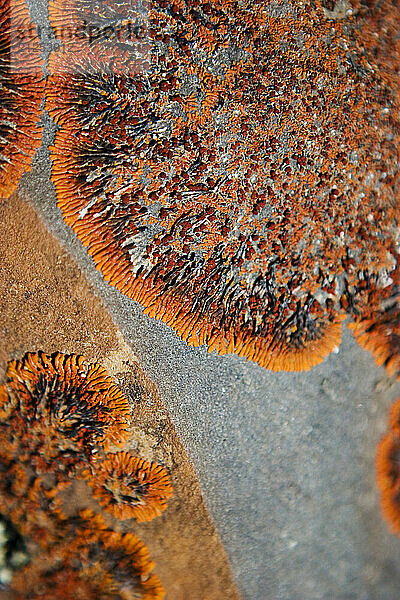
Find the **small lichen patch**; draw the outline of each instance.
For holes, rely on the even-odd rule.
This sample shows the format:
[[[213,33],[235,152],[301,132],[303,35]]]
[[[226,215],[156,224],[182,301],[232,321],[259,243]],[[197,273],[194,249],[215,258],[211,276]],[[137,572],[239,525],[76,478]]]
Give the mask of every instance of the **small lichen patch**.
[[[165,468],[155,463],[149,463],[139,457],[133,456],[125,452],[119,452],[115,454],[109,454],[89,475],[88,482],[93,488],[95,497],[105,509],[120,519],[135,518],[138,522],[149,521],[163,512],[167,506],[166,500],[172,496],[172,488]]]

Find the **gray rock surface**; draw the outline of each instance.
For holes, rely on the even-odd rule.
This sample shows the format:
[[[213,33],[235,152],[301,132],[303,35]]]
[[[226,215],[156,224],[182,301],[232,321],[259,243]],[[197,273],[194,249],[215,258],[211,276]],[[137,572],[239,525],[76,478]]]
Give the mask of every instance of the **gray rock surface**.
[[[386,427],[387,409],[400,390],[374,362],[371,356],[359,348],[346,329],[339,353],[327,357],[323,364],[304,374],[272,373],[235,355],[223,357],[207,353],[205,348],[191,349],[167,326],[144,315],[142,308],[106,284],[70,229],[63,223],[49,176],[50,168],[46,147],[52,136],[52,125],[44,118],[45,143],[35,159],[32,172],[24,176],[20,186],[21,192],[34,203],[49,228],[70,251],[96,289],[148,374],[157,384],[199,476],[205,498],[229,555],[238,586],[246,600],[398,600],[400,585],[400,540],[390,535],[380,516],[374,480],[374,457],[376,444]],[[36,1],[33,15],[44,22],[44,3]]]

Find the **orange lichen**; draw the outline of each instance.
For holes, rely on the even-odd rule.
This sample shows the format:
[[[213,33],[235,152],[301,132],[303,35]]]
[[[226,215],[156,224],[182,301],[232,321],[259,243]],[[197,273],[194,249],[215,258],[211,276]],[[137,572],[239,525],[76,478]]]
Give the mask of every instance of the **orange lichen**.
[[[107,280],[123,293],[144,305],[148,314],[169,324],[191,345],[205,344],[220,353],[235,352],[274,370],[304,370],[318,363],[340,343],[340,323],[345,312],[356,317],[357,290],[370,280],[379,294],[394,268],[393,244],[399,215],[399,52],[395,31],[400,19],[396,8],[386,0],[367,10],[357,3],[340,21],[320,2],[245,2],[188,0],[171,3],[155,0],[148,11],[144,53],[141,57],[135,40],[128,44],[99,35],[81,40],[61,38],[63,27],[136,21],[138,12],[131,2],[105,2],[103,8],[84,0],[52,0],[49,16],[62,46],[50,56],[46,107],[59,127],[51,153],[53,163],[52,178],[64,219],[74,230]],[[385,53],[378,50],[382,33]]]
[[[150,463],[138,457],[133,456],[125,452],[119,452],[115,454],[110,454],[101,462],[90,476],[88,482],[94,489],[94,497],[98,499],[101,505],[119,519],[135,518],[138,522],[149,521],[163,512],[167,505],[166,500],[172,496],[172,488],[165,468],[154,463]]]
[[[398,400],[394,402],[391,408],[389,415],[389,426],[390,430],[395,431],[400,433],[400,399],[398,399]]]
[[[53,449],[55,452],[58,443],[73,445],[80,449],[90,450],[91,446],[100,444],[106,448],[112,443],[121,444],[127,436],[130,419],[130,403],[99,364],[87,364],[82,356],[62,354],[58,352],[51,355],[39,352],[26,354],[23,359],[10,362],[6,373],[7,381],[0,387],[1,411],[4,415],[14,411],[18,419],[25,422],[27,430],[34,432],[39,431],[41,427],[54,432],[48,439],[41,435],[43,444],[40,454],[49,460],[54,460]],[[50,444],[55,438],[55,445]]]
[[[51,570],[47,573],[45,569],[41,572],[29,566],[14,576],[13,587],[15,593],[14,600],[49,600],[49,598],[54,598],[54,600],[80,600],[113,600],[118,598],[112,585],[107,589],[108,585],[108,581],[103,581],[99,578],[97,572],[93,578],[89,579],[88,574],[83,578],[77,573],[69,569],[62,567],[58,571]]]
[[[376,467],[377,479],[377,483],[380,494],[380,503],[383,516],[388,522],[392,531],[400,536],[400,432],[398,428],[389,431],[382,439],[377,448]]]
[[[400,303],[380,314],[376,319],[365,319],[350,325],[351,328],[358,343],[365,349],[371,352],[379,366],[385,366],[389,375],[400,377]]]
[[[45,81],[43,76],[39,42],[35,30],[30,21],[29,14],[24,0],[0,0],[0,199],[10,196],[15,189],[21,175],[30,169],[32,159],[41,142],[41,132],[38,125],[41,112],[40,104],[44,97],[44,89]]]
[[[107,572],[112,574],[114,582],[125,595],[124,598],[135,597],[142,598],[146,600],[156,600],[164,598],[164,591],[157,577],[152,572],[155,564],[151,561],[147,547],[134,535],[130,533],[123,534],[113,531],[105,526],[100,518],[87,510],[80,513],[83,525],[79,531],[75,552],[80,555],[83,565],[90,570],[99,566]]]
[[[60,506],[56,495],[63,489],[90,464],[93,452],[125,439],[130,419],[130,408],[127,400],[102,368],[97,364],[88,365],[81,356],[56,353],[50,356],[41,352],[27,354],[20,360],[11,361],[8,365],[5,382],[0,387],[0,470],[2,474],[0,481],[2,504],[24,534],[35,505],[45,505],[51,501],[55,509]],[[46,531],[50,532],[52,527],[46,526]]]
[[[357,341],[361,346],[372,353],[379,366],[385,366],[390,376],[400,377],[400,265],[398,261],[398,254],[395,253],[397,262],[388,284],[384,290],[378,290],[372,285],[367,286],[369,292],[359,293],[358,298],[362,300],[361,306],[356,306],[357,312],[356,322],[349,325],[352,330]]]
[[[17,594],[18,599],[38,600],[53,597],[61,600],[73,598],[77,600],[127,600],[134,597],[140,600],[163,600],[164,591],[157,577],[152,572],[155,565],[150,559],[147,547],[133,534],[122,534],[109,529],[99,515],[95,515],[87,510],[81,512],[79,516],[57,521],[58,539],[47,547],[42,546],[36,555],[35,560],[15,574],[12,583],[12,588]]]
[[[377,485],[380,493],[380,504],[383,516],[389,524],[391,531],[400,536],[400,398],[393,403],[390,411],[389,422],[389,430],[383,437],[377,447],[376,462]]]
[[[67,506],[65,496],[74,480],[95,477],[98,470],[101,478],[114,454],[102,462],[105,448],[126,438],[130,414],[129,404],[102,367],[96,364],[86,364],[82,356],[58,354],[26,353],[22,360],[9,362],[5,383],[0,386],[0,497],[1,511],[24,539],[31,562],[14,574],[10,585],[18,599],[38,600],[47,598],[87,600],[126,600],[133,598],[148,600],[162,600],[164,591],[157,577],[152,573],[154,566],[143,543],[135,535],[118,533],[108,527],[102,517],[88,511],[77,514],[79,506]],[[168,493],[162,491],[163,478],[155,466],[149,465],[151,485],[148,495],[158,511]],[[136,475],[145,487],[145,479],[139,467]]]

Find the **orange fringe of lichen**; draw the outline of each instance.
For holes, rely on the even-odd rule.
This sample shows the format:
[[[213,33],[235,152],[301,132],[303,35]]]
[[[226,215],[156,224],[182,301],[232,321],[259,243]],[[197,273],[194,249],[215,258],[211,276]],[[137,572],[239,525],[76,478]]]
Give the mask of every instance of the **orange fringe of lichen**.
[[[167,505],[166,500],[172,496],[172,488],[165,468],[152,462],[147,462],[139,457],[135,457],[126,452],[118,452],[107,456],[89,476],[88,482],[94,489],[93,495],[105,509],[119,519],[125,519],[134,518],[139,522],[149,521],[158,516],[165,510]]]
[[[356,340],[362,348],[366,349],[372,353],[378,366],[384,366],[390,376],[400,377],[400,304],[397,304],[384,312],[381,312],[371,318],[361,320],[357,322],[349,324],[350,329],[352,330]]]
[[[376,464],[377,485],[380,493],[380,504],[383,516],[388,523],[392,532],[400,536],[400,432],[398,428],[389,431],[382,439],[377,447]]]
[[[149,44],[164,37],[168,50],[163,57],[163,68],[154,60],[149,91],[147,78],[136,73],[133,55],[114,44],[113,61],[108,60],[111,49],[104,40],[83,41],[80,49],[70,40],[50,56],[46,108],[59,127],[51,153],[58,204],[68,225],[72,227],[108,283],[145,307],[145,313],[171,326],[191,346],[204,345],[220,354],[236,353],[271,370],[303,371],[317,365],[340,343],[342,314],[339,307],[340,276],[350,291],[360,285],[362,271],[379,276],[393,264],[388,251],[398,213],[396,156],[393,152],[398,128],[397,112],[382,109],[398,100],[396,59],[390,64],[376,62],[378,15],[360,16],[360,23],[349,16],[346,26],[328,19],[320,1],[311,11],[301,2],[294,2],[291,18],[283,19],[268,14],[261,4],[223,2],[223,12],[217,12],[215,2],[204,11],[214,26],[208,28],[193,18],[189,4],[179,1],[177,14],[156,3],[149,12],[149,21],[169,23],[148,31]],[[49,12],[54,31],[85,21],[86,2],[51,0]],[[231,45],[242,50],[245,57],[214,75],[196,54],[196,47],[209,54]],[[144,132],[133,135],[130,125],[148,115],[151,102],[152,122]],[[232,137],[226,145],[228,158],[220,163],[217,139],[226,129]],[[112,61],[123,70],[112,69],[112,98],[96,77],[101,73],[107,79]],[[135,247],[136,224],[156,226]],[[198,78],[198,91],[181,92],[186,76]],[[158,138],[156,123],[164,126],[168,120],[173,136]],[[172,45],[174,27],[181,28],[180,11],[186,14],[185,28]],[[222,292],[215,282],[224,281],[226,264],[233,273]],[[393,23],[398,21],[397,12],[388,5],[383,12]],[[384,36],[384,48],[395,48],[393,31]],[[110,149],[110,165],[101,162],[103,143]],[[357,314],[356,301],[342,300],[350,314]],[[258,274],[264,287],[253,294],[253,276]],[[289,149],[275,154],[283,137],[290,139]],[[315,97],[315,85],[322,72],[326,83]],[[280,69],[290,63],[295,86]],[[371,156],[372,146],[382,158],[379,168]],[[314,131],[314,121],[319,121],[329,136]],[[223,246],[217,267],[211,251]],[[356,60],[349,65],[343,39]],[[121,83],[131,81],[132,68],[138,78],[132,88]],[[397,358],[387,357],[388,368],[396,370]],[[294,42],[299,32],[306,33],[304,44]],[[379,177],[379,170],[396,173],[396,177]],[[217,125],[218,117],[230,124],[221,131]],[[119,12],[122,5],[109,2],[107,8]],[[337,82],[337,64],[343,65],[343,77]],[[374,126],[359,127],[359,115]],[[280,267],[268,272],[270,257]],[[85,72],[95,79],[86,89]],[[230,178],[216,185],[223,170]],[[288,50],[280,48],[281,39],[288,40]],[[359,155],[359,166],[348,158]],[[143,222],[137,217],[140,211],[147,215]],[[67,77],[69,65],[77,71]],[[255,175],[258,186],[249,185]],[[364,202],[356,203],[361,191]],[[135,8],[127,2],[127,13]],[[262,212],[268,202],[268,216]],[[140,260],[131,257],[138,250]]]
[[[63,183],[65,175],[65,155],[59,156],[54,146],[52,179],[58,191],[58,205],[62,211],[65,222],[74,230],[106,280],[125,295],[143,305],[145,314],[158,319],[171,326],[184,341],[195,347],[206,344],[209,352],[214,350],[219,354],[236,353],[273,371],[303,371],[320,364],[336,347],[340,346],[343,315],[339,313],[322,325],[320,338],[302,342],[301,347],[295,347],[278,338],[278,341],[261,336],[237,333],[230,335],[216,328],[206,315],[185,307],[185,300],[172,292],[163,291],[161,284],[150,277],[133,274],[129,258],[111,237],[105,237],[93,226],[78,219],[76,214],[86,206],[87,198],[76,197],[72,202],[70,191]],[[57,135],[63,137],[64,133],[60,131]]]
[[[25,0],[0,0],[0,121],[3,140],[0,141],[0,152],[3,156],[0,167],[0,199],[9,197],[15,190],[22,174],[30,170],[32,158],[41,143],[42,133],[38,125],[41,113],[40,104],[44,97],[45,80],[42,71],[41,49],[37,35],[32,35],[33,30]]]
[[[400,433],[400,398],[392,404],[389,415],[389,428],[393,431],[399,431]]]

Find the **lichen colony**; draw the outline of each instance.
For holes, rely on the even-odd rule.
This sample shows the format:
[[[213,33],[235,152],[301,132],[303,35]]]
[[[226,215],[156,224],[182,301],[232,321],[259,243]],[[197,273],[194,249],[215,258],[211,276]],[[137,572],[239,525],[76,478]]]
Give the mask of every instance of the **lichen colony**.
[[[123,533],[106,523],[102,516],[87,510],[79,510],[79,500],[74,493],[74,502],[66,502],[63,494],[79,481],[85,483],[88,497],[100,498],[100,503],[118,519],[151,520],[166,509],[166,499],[172,497],[172,488],[165,468],[124,452],[105,452],[113,445],[120,445],[127,440],[132,410],[127,399],[100,365],[87,363],[81,355],[26,353],[21,360],[10,361],[4,382],[0,386],[0,488],[1,518],[12,525],[23,539],[27,549],[27,563],[13,574],[10,584],[18,599],[67,598],[102,600],[126,600],[133,598],[148,600],[162,600],[164,593],[163,587],[153,571],[154,566],[146,546],[130,531]],[[0,584],[4,583],[0,573]]]
[[[321,361],[340,341],[341,321],[347,312],[358,321],[381,313],[383,296],[397,303],[392,274],[397,262],[396,241],[399,210],[399,43],[397,38],[400,16],[388,0],[376,6],[353,2],[343,14],[318,1],[242,2],[155,1],[146,9],[144,33],[133,41],[99,34],[109,25],[144,20],[136,2],[51,1],[49,18],[62,45],[50,57],[46,107],[59,127],[51,154],[58,203],[65,219],[89,251],[105,278],[122,292],[145,305],[147,313],[167,322],[191,345],[206,344],[220,353],[235,352],[274,370],[304,370]],[[98,35],[65,38],[59,33],[87,22],[97,23]]]

